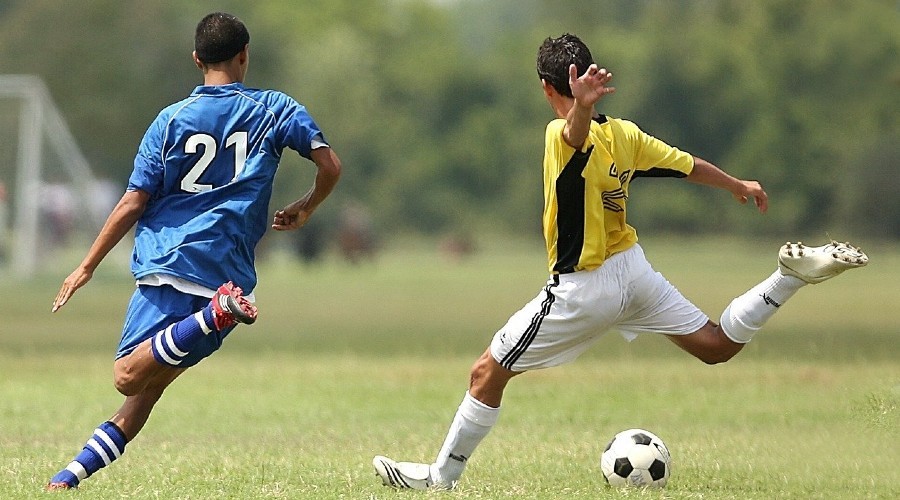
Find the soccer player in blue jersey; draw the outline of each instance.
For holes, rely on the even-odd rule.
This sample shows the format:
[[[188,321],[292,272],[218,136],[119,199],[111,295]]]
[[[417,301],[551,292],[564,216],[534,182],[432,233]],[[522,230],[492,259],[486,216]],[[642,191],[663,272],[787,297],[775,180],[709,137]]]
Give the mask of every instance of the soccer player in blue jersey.
[[[573,34],[545,40],[538,52],[537,71],[545,97],[556,115],[546,129],[543,167],[544,189],[543,225],[550,277],[545,287],[495,334],[489,346],[471,368],[469,386],[433,463],[399,462],[377,455],[372,462],[384,484],[403,489],[454,488],[470,457],[498,420],[504,389],[512,378],[529,370],[548,368],[571,362],[609,330],[618,329],[629,340],[640,334],[663,334],[684,351],[709,364],[726,362],[738,353],[789,298],[806,285],[822,282],[848,270],[866,265],[868,256],[849,244],[833,242],[818,248],[789,243],[780,249],[776,271],[730,303],[715,324],[649,264],[625,215],[631,181],[641,177],[674,177],[725,190],[742,204],[752,199],[760,212],[766,212],[768,196],[758,181],[736,179],[709,162],[679,150],[641,131],[633,122],[601,115],[594,106],[614,89],[608,85],[613,75],[595,64],[587,46]]]
[[[147,131],[139,147],[127,189],[80,265],[66,278],[52,306],[54,313],[67,303],[74,293],[88,282],[101,261],[136,223],[132,270],[138,285],[129,304],[114,367],[115,387],[126,399],[114,416],[99,425],[78,455],[48,482],[48,489],[69,489],[121,456],[128,442],[138,434],[167,386],[186,370],[217,350],[237,323],[252,324],[258,317],[251,299],[257,280],[253,254],[269,223],[268,208],[275,174],[284,148],[292,149],[313,162],[318,169],[313,186],[303,197],[275,212],[271,227],[278,231],[299,229],[333,189],[340,176],[341,163],[304,107],[282,92],[247,88],[243,84],[249,61],[249,32],[238,18],[221,12],[206,15],[196,26],[194,60],[205,80],[189,97],[162,110]]]

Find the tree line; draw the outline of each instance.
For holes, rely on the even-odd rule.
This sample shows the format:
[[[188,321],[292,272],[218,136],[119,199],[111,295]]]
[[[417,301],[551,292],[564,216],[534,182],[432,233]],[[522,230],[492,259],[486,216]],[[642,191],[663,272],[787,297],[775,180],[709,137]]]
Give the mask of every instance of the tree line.
[[[251,32],[251,64],[247,85],[285,90],[308,107],[343,160],[346,171],[334,199],[321,210],[326,221],[346,202],[365,205],[382,232],[537,232],[541,202],[540,173],[544,126],[553,116],[542,95],[534,68],[535,51],[544,38],[572,31],[588,43],[598,63],[614,72],[617,92],[600,103],[601,112],[635,121],[643,130],[741,177],[759,179],[771,195],[770,214],[753,218],[729,196],[671,180],[638,179],[632,187],[630,217],[637,228],[684,232],[820,236],[823,232],[900,239],[900,204],[896,183],[900,159],[900,9],[894,0],[634,0],[561,2],[548,0],[360,0],[243,2],[87,0],[75,4],[53,0],[9,0],[0,7],[0,73],[28,73],[43,76],[94,170],[124,187],[136,148],[147,125],[162,107],[186,96],[201,79],[190,58],[195,23],[210,9],[226,9],[244,19]],[[304,192],[312,177],[311,165],[288,154],[279,174],[275,205]],[[8,177],[13,161],[1,173]]]

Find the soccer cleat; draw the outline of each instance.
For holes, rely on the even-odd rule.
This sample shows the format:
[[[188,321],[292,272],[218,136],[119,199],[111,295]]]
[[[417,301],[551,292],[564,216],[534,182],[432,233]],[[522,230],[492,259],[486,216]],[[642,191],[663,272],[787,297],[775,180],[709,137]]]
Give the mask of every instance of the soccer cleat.
[[[250,324],[254,323],[257,317],[258,311],[255,306],[242,296],[242,290],[230,281],[220,286],[211,300],[213,312],[213,318],[216,329],[220,331],[237,323]]]
[[[383,456],[374,456],[373,463],[376,473],[382,480],[384,485],[400,489],[410,489],[419,490],[436,489],[447,490],[452,489],[455,485],[447,485],[434,483],[431,477],[429,464],[405,462],[398,462]]]
[[[865,266],[868,262],[868,256],[858,248],[847,243],[833,242],[817,247],[808,247],[799,242],[795,244],[788,242],[779,250],[778,264],[783,274],[793,276],[811,284],[819,283],[838,275],[846,270]]]
[[[63,490],[76,489],[77,487],[63,481],[59,481],[55,482],[51,482],[47,484],[46,489],[48,491],[54,491]]]

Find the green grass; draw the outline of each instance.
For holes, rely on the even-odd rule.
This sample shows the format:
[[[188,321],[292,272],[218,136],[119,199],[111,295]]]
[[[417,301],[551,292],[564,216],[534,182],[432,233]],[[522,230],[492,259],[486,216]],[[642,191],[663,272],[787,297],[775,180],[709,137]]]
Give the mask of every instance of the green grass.
[[[725,365],[707,367],[660,338],[646,337],[629,344],[610,333],[574,364],[524,375],[510,383],[499,423],[474,456],[457,491],[450,493],[397,492],[379,485],[370,466],[375,453],[415,461],[431,461],[465,390],[469,366],[509,315],[539,291],[546,274],[540,244],[487,242],[474,258],[454,263],[422,244],[397,245],[385,251],[374,264],[353,267],[332,259],[316,266],[302,266],[277,253],[261,264],[260,319],[252,328],[239,328],[221,351],[192,370],[171,387],[123,458],[85,482],[73,495],[82,498],[546,498],[752,498],[900,498],[900,348],[897,341],[896,284],[900,279],[900,248],[870,247],[871,266],[799,292],[739,356]],[[33,282],[6,287],[0,343],[0,498],[41,498],[44,482],[71,459],[94,427],[116,409],[122,400],[111,386],[112,357],[132,283],[113,260],[60,313],[49,315],[49,305],[70,263],[65,260]],[[729,300],[771,272],[778,242],[642,240],[652,263],[714,318]],[[598,465],[600,452],[615,431],[642,426],[664,437],[673,454],[675,472],[663,491],[619,491],[606,489]]]

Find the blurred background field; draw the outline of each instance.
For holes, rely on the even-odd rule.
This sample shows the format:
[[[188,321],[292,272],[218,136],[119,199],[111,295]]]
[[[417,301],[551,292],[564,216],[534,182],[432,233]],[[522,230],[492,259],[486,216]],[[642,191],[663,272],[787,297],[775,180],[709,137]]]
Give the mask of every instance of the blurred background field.
[[[398,498],[374,479],[369,461],[375,453],[422,461],[432,459],[466,386],[468,368],[506,317],[538,291],[544,282],[542,249],[532,241],[483,241],[480,251],[464,259],[451,259],[432,242],[416,240],[385,249],[372,261],[350,266],[335,253],[310,266],[287,254],[273,254],[262,266],[257,298],[261,311],[259,323],[238,329],[219,352],[173,385],[123,459],[85,483],[79,497],[203,498]],[[707,367],[660,338],[646,337],[629,344],[611,332],[573,365],[527,374],[511,383],[500,423],[476,455],[455,498],[580,498],[623,497],[605,489],[596,461],[607,439],[618,430],[638,425],[659,432],[673,450],[676,470],[663,498],[895,498],[900,490],[897,468],[900,421],[900,351],[895,311],[900,250],[877,245],[865,248],[873,259],[868,267],[800,291],[739,356],[723,366]],[[14,286],[15,302],[4,301],[0,356],[0,498],[39,498],[42,483],[82,445],[86,433],[116,408],[120,400],[111,385],[111,363],[123,311],[133,286],[125,270],[112,261],[57,314],[49,314],[49,304],[68,268],[64,263],[34,282]],[[772,270],[778,241],[646,237],[641,242],[656,267],[711,315]]]
[[[366,353],[374,355],[476,355],[507,318],[540,290],[547,276],[544,253],[539,241],[495,239],[481,242],[479,252],[464,257],[448,255],[432,240],[406,241],[384,249],[373,259],[351,265],[333,252],[314,264],[305,263],[287,252],[270,255],[260,267],[260,286],[255,292],[262,314],[251,331],[229,340],[231,348],[263,355],[271,351],[333,352]],[[750,355],[838,360],[898,359],[895,340],[900,328],[894,316],[900,270],[900,251],[894,246],[877,243],[865,247],[873,262],[861,271],[847,273],[838,280],[804,288],[767,328],[775,332],[745,348]],[[134,286],[126,267],[114,259],[102,265],[92,283],[58,314],[46,314],[63,278],[81,257],[74,256],[47,266],[37,280],[16,286],[17,301],[0,304],[6,319],[0,347],[9,352],[34,355],[48,349],[92,353],[118,340],[123,313]],[[640,241],[654,266],[715,320],[729,301],[774,271],[779,239],[750,240],[647,236]],[[638,351],[669,353],[667,342],[637,340]],[[633,350],[616,335],[605,347],[617,357]],[[77,333],[58,331],[63,324],[77,329]]]
[[[900,8],[895,0],[679,0],[580,0],[561,3],[548,0],[393,0],[271,1],[83,0],[77,7],[55,0],[5,0],[0,6],[0,75],[33,75],[42,81],[96,180],[87,187],[78,185],[85,175],[71,171],[78,152],[57,150],[59,131],[43,135],[40,186],[24,186],[21,172],[37,166],[23,164],[22,134],[46,102],[23,101],[0,84],[0,127],[9,132],[0,143],[0,200],[0,259],[22,258],[9,247],[23,236],[4,232],[5,226],[32,214],[42,233],[36,252],[71,242],[77,232],[92,235],[126,185],[138,143],[159,109],[186,96],[202,81],[190,58],[196,21],[212,10],[227,10],[246,20],[252,36],[248,86],[282,89],[306,105],[345,164],[341,185],[294,244],[314,247],[339,236],[341,228],[362,222],[377,241],[394,239],[398,233],[468,238],[483,234],[530,235],[537,230],[541,205],[540,164],[544,126],[552,117],[535,72],[535,56],[542,39],[571,31],[587,41],[597,62],[614,72],[617,92],[600,102],[599,112],[635,121],[644,131],[744,178],[760,179],[772,199],[767,217],[752,217],[728,197],[681,181],[641,179],[630,190],[629,220],[645,231],[806,238],[829,231],[844,237],[897,241],[900,236],[900,198],[896,197],[900,149]],[[314,168],[295,154],[286,153],[271,205],[281,207],[307,191]],[[21,199],[41,200],[30,211]]]
[[[288,253],[273,253],[260,266],[260,285],[255,292],[262,313],[252,330],[229,339],[230,347],[252,355],[284,350],[311,353],[355,353],[384,356],[478,355],[492,335],[516,309],[537,294],[547,277],[544,252],[538,240],[483,239],[475,253],[463,257],[445,253],[434,240],[420,239],[396,242],[371,259],[352,265],[333,252],[311,265]],[[873,262],[861,271],[848,273],[833,281],[803,289],[767,328],[774,331],[746,347],[745,354],[779,359],[806,358],[852,361],[896,359],[898,326],[893,312],[900,303],[896,285],[900,268],[900,251],[894,246],[877,243],[864,246]],[[118,253],[100,268],[93,281],[56,315],[47,313],[61,281],[81,256],[54,262],[36,281],[16,285],[16,304],[4,303],[5,333],[0,339],[3,350],[29,356],[48,349],[92,353],[117,341],[124,310],[133,287],[123,252]],[[654,266],[715,320],[729,301],[774,271],[779,240],[762,238],[753,240],[697,238],[678,236],[645,236],[640,241]],[[612,352],[617,357],[628,352],[670,353],[669,343],[639,338],[632,347],[613,334],[596,355]],[[58,331],[63,324],[75,331]]]

